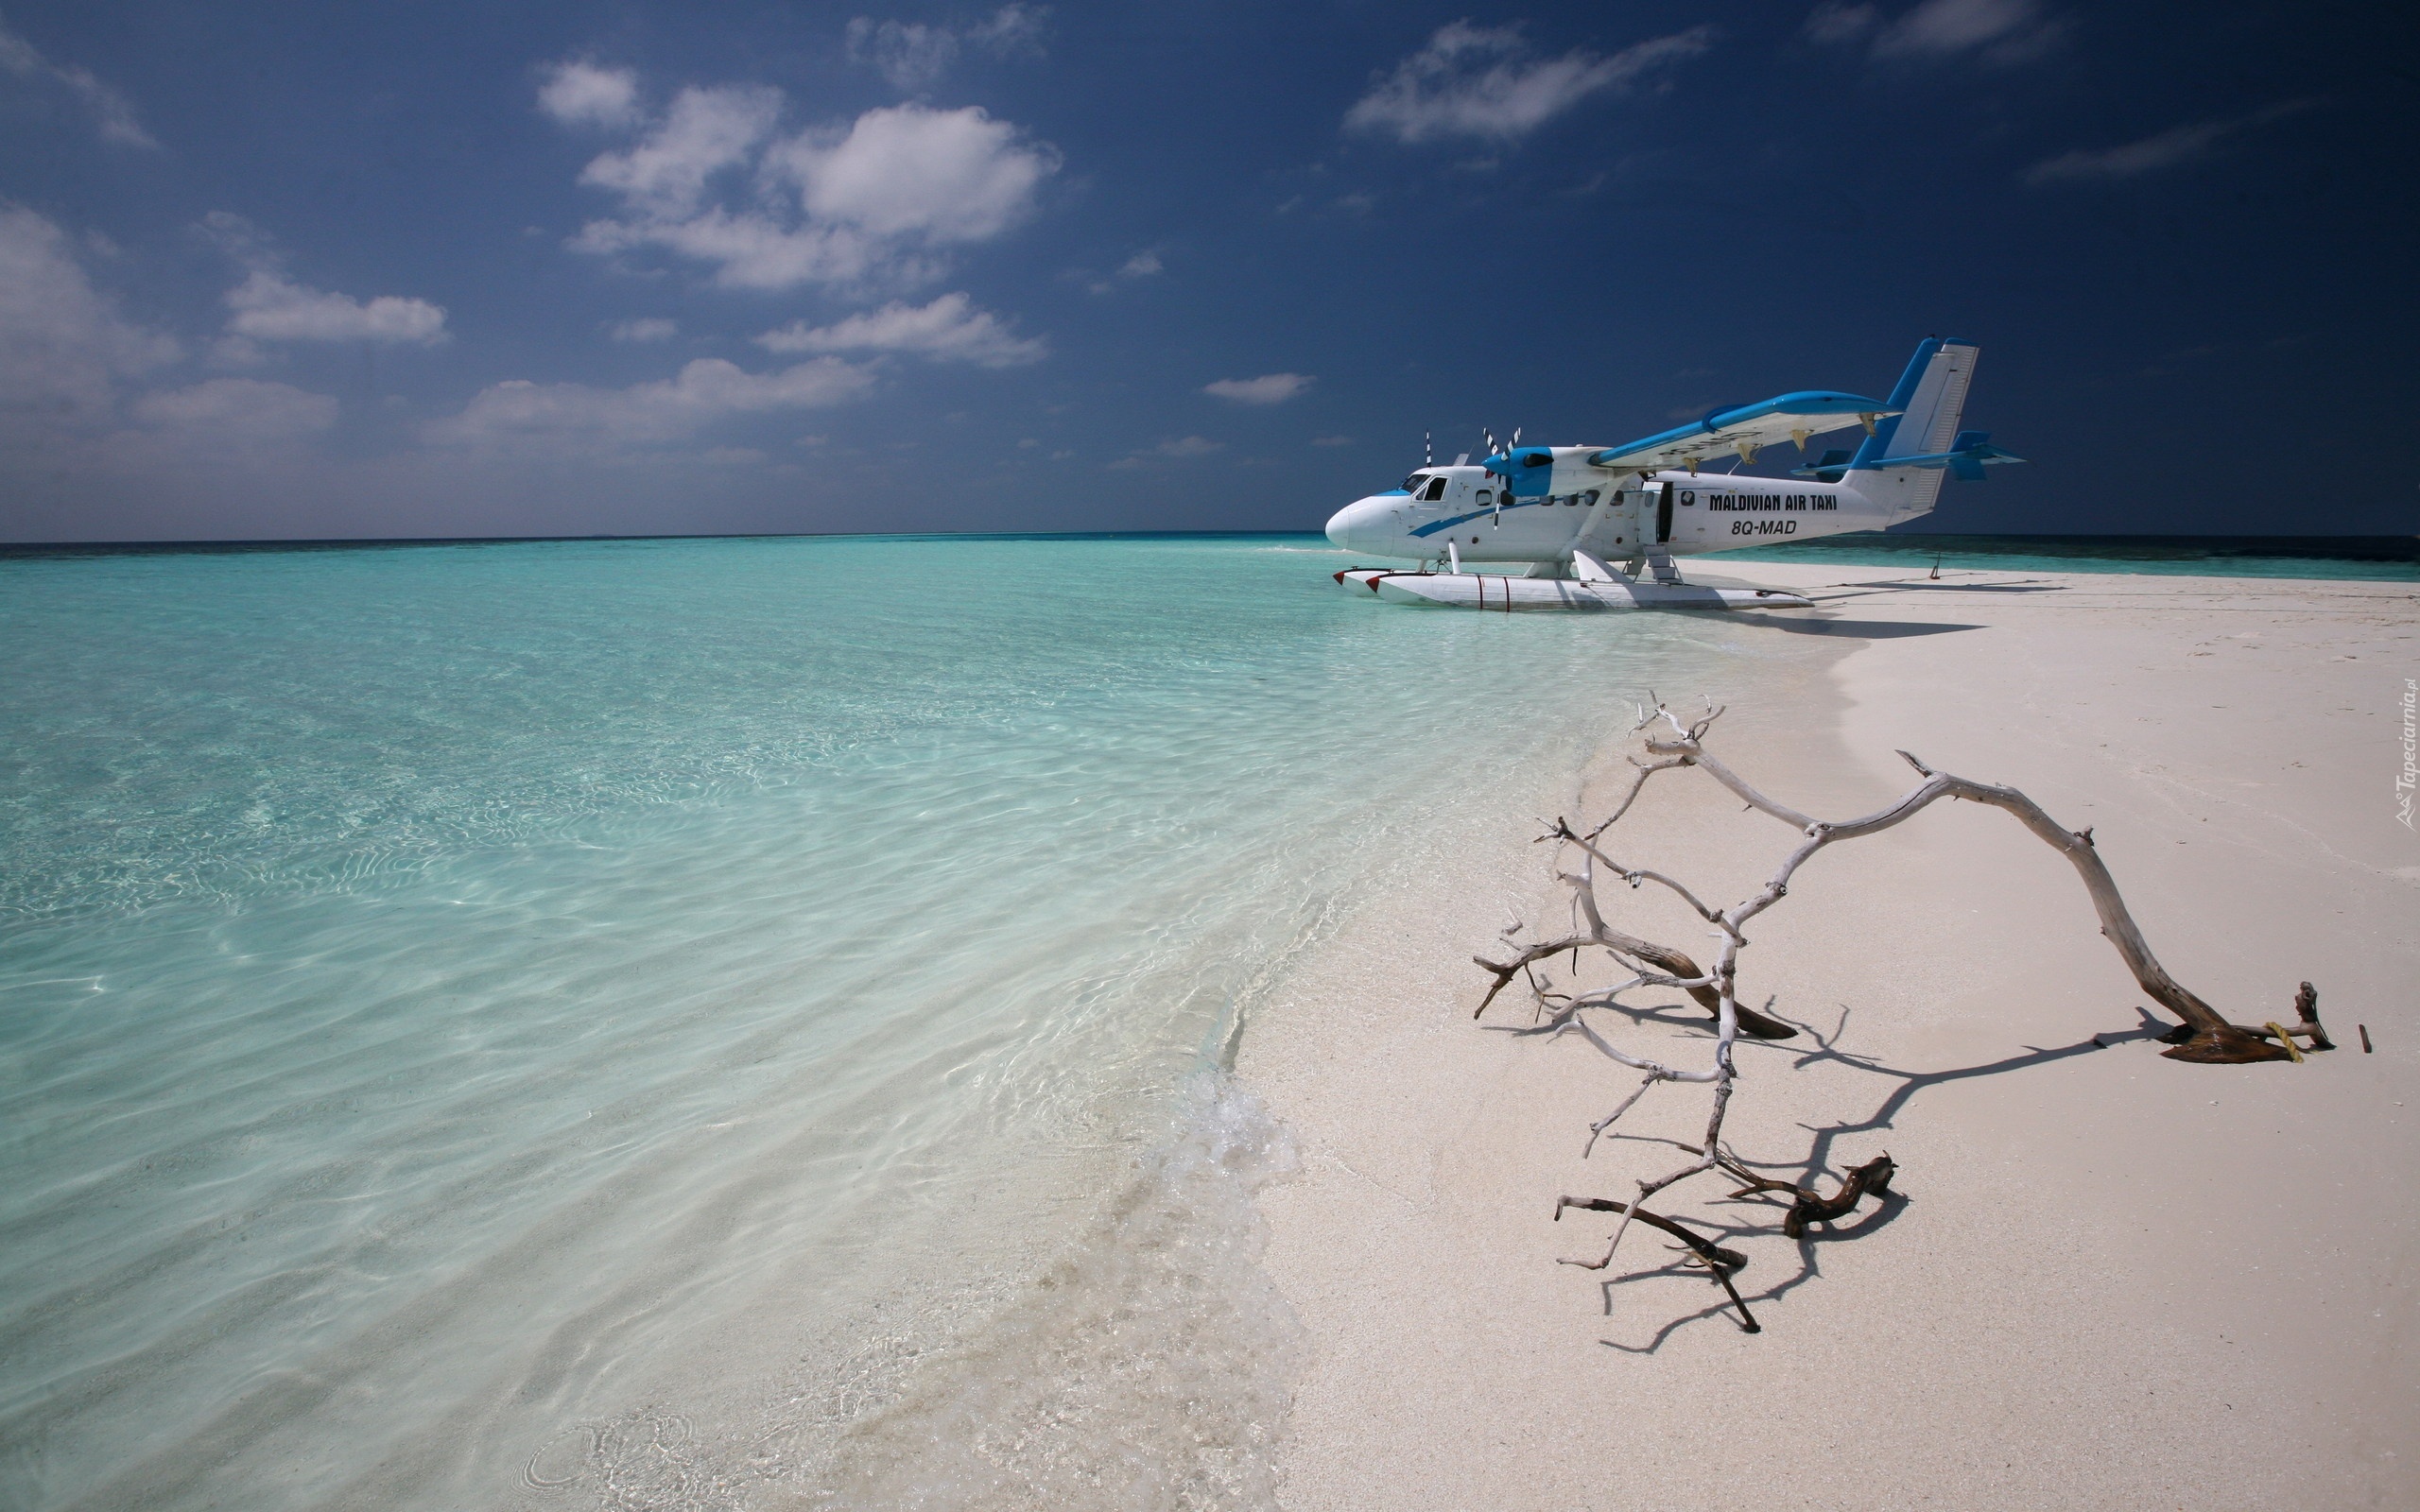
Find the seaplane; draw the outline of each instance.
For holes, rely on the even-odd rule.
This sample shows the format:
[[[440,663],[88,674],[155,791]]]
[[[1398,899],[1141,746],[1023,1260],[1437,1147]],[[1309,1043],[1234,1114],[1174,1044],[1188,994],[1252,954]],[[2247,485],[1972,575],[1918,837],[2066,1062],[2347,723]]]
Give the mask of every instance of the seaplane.
[[[1525,445],[1486,438],[1489,455],[1474,466],[1465,453],[1447,467],[1427,460],[1397,487],[1349,504],[1328,522],[1325,533],[1334,544],[1357,555],[1412,560],[1407,568],[1349,567],[1334,575],[1340,587],[1388,602],[1503,610],[1663,609],[1722,610],[1812,608],[1811,600],[1779,590],[1686,582],[1678,569],[1679,558],[1896,524],[1931,512],[1945,477],[1982,482],[1988,467],[2024,460],[1990,444],[1989,433],[1958,429],[1979,349],[1962,339],[1927,337],[1886,401],[1829,390],[1799,390],[1752,404],[1717,407],[1695,422],[1617,447]],[[1789,440],[1803,456],[1812,438],[1861,426],[1865,434],[1856,449],[1835,448],[1783,476],[1742,475],[1765,449]],[[1727,457],[1731,472],[1710,471]]]

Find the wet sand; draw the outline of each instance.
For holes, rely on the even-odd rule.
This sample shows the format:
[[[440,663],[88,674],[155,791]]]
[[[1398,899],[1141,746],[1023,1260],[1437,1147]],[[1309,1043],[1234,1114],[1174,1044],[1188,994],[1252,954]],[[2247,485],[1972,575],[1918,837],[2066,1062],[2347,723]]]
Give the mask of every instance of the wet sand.
[[[1557,1196],[1628,1196],[1631,1180],[1676,1166],[1704,1121],[1703,1091],[1659,1087],[1583,1160],[1588,1131],[1638,1080],[1579,1038],[1522,1036],[1530,1011],[1509,1001],[1472,1022],[1507,899],[1531,929],[1559,929],[1566,910],[1526,828],[1482,858],[1502,883],[1443,918],[1370,909],[1250,1027],[1237,1069],[1296,1133],[1304,1174],[1261,1198],[1272,1233],[1266,1263],[1310,1340],[1280,1462],[1287,1508],[2409,1506],[2418,1501],[2414,1309],[2420,839],[2395,819],[2404,679],[2420,676],[2420,598],[2407,585],[2019,573],[1901,576],[1887,569],[1747,563],[1735,575],[1815,594],[1823,610],[1725,627],[1755,658],[1733,686],[1657,691],[1731,704],[1708,746],[1775,797],[1828,818],[1869,813],[1916,782],[1894,747],[1944,770],[2020,786],[2069,827],[2089,827],[2153,949],[2175,976],[2239,1022],[2284,1017],[2306,978],[2342,1048],[2303,1064],[2203,1067],[2160,1058],[2129,978],[2066,862],[1998,812],[1944,803],[1899,829],[1824,852],[1750,936],[1741,995],[1807,1027],[1792,1041],[1743,1045],[1728,1143],[1789,1179],[1824,1178],[1886,1150],[1900,1163],[1896,1197],[1797,1244],[1780,1236],[1778,1206],[1723,1200],[1728,1186],[1702,1177],[1658,1201],[1750,1257],[1737,1281],[1764,1329],[1752,1336],[1660,1237],[1634,1228],[1607,1273],[1555,1263],[1604,1253],[1610,1215],[1553,1212]],[[1728,903],[1757,886],[1793,837],[1692,771],[1663,775],[1620,829],[1622,852]],[[1702,1012],[1651,991],[1670,1009],[1605,1027],[1633,1052],[1695,1064],[1709,1051]],[[1625,891],[1610,900],[1626,928],[1689,948],[1707,927],[1656,897]],[[1627,775],[1608,749],[1577,797],[1598,815]]]

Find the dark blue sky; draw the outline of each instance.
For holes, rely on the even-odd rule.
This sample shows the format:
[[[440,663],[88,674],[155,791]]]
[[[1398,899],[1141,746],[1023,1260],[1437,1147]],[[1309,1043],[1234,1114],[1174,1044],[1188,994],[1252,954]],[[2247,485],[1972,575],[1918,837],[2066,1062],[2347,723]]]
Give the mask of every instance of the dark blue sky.
[[[1921,335],[1962,335],[1984,349],[1967,421],[2032,463],[1947,490],[1927,529],[1988,531],[2410,533],[2420,528],[2413,446],[2415,52],[2390,8],[2087,6],[2069,0],[1897,0],[1817,6],[1049,5],[861,12],[848,6],[83,4],[0,9],[0,539],[61,540],[959,529],[1315,528],[1337,505],[1402,475],[1433,428],[1441,455],[1477,447],[1481,424],[1555,443],[1620,443],[1726,404],[1809,386],[1884,394]]]

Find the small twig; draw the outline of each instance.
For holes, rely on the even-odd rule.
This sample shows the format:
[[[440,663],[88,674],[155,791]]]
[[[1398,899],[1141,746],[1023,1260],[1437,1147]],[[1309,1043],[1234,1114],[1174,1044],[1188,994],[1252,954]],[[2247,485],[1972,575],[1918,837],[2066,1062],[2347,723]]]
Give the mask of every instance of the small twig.
[[[1583,1160],[1587,1158],[1603,1130],[1616,1121],[1644,1096],[1647,1091],[1657,1083],[1670,1078],[1655,1072],[1650,1072],[1635,1090],[1611,1113],[1591,1126],[1589,1140],[1583,1149]]]

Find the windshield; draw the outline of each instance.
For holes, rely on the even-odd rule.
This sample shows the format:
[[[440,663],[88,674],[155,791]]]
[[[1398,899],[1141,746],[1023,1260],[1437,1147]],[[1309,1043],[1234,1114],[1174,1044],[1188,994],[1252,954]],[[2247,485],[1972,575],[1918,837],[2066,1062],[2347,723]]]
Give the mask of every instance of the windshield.
[[[1403,491],[1417,495],[1428,478],[1428,474],[1425,472],[1415,472],[1405,479],[1400,486]]]

